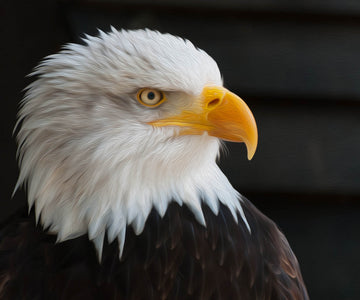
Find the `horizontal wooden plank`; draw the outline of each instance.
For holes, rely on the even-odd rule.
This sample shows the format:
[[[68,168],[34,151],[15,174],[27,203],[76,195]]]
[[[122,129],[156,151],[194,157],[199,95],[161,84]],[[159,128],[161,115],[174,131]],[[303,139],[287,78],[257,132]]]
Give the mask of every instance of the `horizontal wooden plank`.
[[[321,1],[305,0],[295,0],[291,1],[285,0],[224,0],[220,1],[216,0],[154,0],[83,0],[76,2],[84,4],[99,4],[103,5],[109,4],[122,6],[125,5],[135,5],[181,7],[209,9],[224,9],[252,11],[283,12],[312,13],[324,13],[349,14],[360,13],[360,2],[355,0],[325,0]]]
[[[100,28],[106,31],[111,24],[118,28],[142,28],[147,27],[186,37],[205,50],[216,59],[224,76],[226,86],[239,90],[244,94],[256,97],[286,97],[306,99],[324,99],[349,100],[356,101],[360,100],[360,61],[358,57],[360,50],[360,21],[307,18],[290,18],[286,15],[282,16],[230,16],[226,14],[203,14],[198,11],[194,12],[190,10],[186,14],[171,10],[158,12],[156,10],[142,11],[126,8],[117,10],[108,11],[72,9],[68,11],[70,25],[75,36],[79,36],[84,32],[96,35],[96,28]]]
[[[231,143],[227,144],[229,155],[222,155],[221,165],[231,182],[238,187],[240,191],[245,190],[256,192],[268,192],[272,191],[307,194],[312,193],[327,194],[360,195],[360,162],[359,158],[360,148],[360,106],[349,107],[340,105],[312,105],[284,103],[272,103],[257,105],[247,100],[257,121],[259,136],[259,144],[253,160],[249,162],[246,158],[246,149],[244,145]]]

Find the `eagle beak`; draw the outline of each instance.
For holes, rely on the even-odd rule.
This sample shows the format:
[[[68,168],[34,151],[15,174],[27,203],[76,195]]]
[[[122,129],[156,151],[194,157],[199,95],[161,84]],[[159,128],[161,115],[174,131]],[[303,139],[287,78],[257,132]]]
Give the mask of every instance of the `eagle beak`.
[[[157,127],[168,126],[178,126],[182,128],[180,135],[201,135],[206,131],[211,136],[217,137],[227,141],[238,142],[245,142],[247,149],[248,159],[251,160],[257,148],[258,136],[256,123],[252,113],[244,101],[239,97],[233,93],[222,87],[212,86],[208,86],[203,89],[201,94],[189,109],[182,111],[180,114],[163,119],[150,122],[149,124]]]

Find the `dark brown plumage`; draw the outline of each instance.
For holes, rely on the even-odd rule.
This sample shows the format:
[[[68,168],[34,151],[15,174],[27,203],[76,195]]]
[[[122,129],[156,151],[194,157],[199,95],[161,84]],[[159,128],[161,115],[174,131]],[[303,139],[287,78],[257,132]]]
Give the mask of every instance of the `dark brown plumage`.
[[[216,217],[207,206],[203,204],[203,209],[207,227],[200,225],[185,205],[181,207],[175,203],[170,204],[163,219],[154,209],[150,214],[143,232],[138,237],[128,228],[122,260],[118,259],[118,247],[115,242],[109,245],[105,243],[102,261],[99,265],[93,244],[84,236],[57,244],[55,236],[50,235],[34,224],[34,216],[18,218],[1,230],[0,237],[0,299],[171,299],[308,299],[297,261],[284,236],[273,222],[256,209],[248,200],[244,199],[243,209],[252,231],[250,235],[241,219],[237,225],[230,212],[225,206],[221,205],[219,213]]]

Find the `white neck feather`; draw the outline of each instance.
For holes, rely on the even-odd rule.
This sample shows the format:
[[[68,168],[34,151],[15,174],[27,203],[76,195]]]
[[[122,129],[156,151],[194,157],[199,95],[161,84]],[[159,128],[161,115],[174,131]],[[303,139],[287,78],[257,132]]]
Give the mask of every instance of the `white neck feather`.
[[[141,140],[135,141],[133,136],[131,142],[127,143],[130,136],[123,140],[112,139],[101,134],[106,142],[93,149],[78,149],[83,143],[75,142],[64,147],[54,145],[53,149],[59,163],[55,164],[50,153],[44,153],[42,147],[32,148],[32,152],[27,151],[23,157],[19,185],[28,177],[28,195],[29,207],[35,205],[36,218],[41,217],[41,223],[52,232],[56,233],[60,242],[86,233],[94,242],[100,258],[105,232],[110,242],[118,238],[121,255],[124,244],[127,225],[131,225],[137,235],[141,233],[150,212],[153,207],[163,216],[170,202],[175,201],[181,205],[185,204],[190,208],[198,222],[206,226],[200,202],[206,203],[214,213],[218,213],[219,201],[228,206],[236,222],[238,213],[249,228],[239,201],[240,195],[231,185],[216,163],[216,158],[219,151],[219,140],[205,134],[201,136],[180,136],[167,138],[164,129],[150,129],[147,125]],[[173,136],[176,129],[166,128],[169,136]],[[85,145],[91,145],[93,141],[84,141]],[[151,141],[146,142],[146,136],[151,136]],[[152,148],[151,152],[145,151]],[[133,145],[133,149],[128,148]]]

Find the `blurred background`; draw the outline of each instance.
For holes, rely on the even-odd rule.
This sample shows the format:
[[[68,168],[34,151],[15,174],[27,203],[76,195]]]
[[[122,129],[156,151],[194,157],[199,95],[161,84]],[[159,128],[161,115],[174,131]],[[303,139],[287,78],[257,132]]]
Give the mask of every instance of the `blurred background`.
[[[360,299],[360,57],[360,1],[350,0],[221,0],[127,0],[47,1],[1,0],[0,5],[0,98],[2,103],[1,116],[1,184],[0,221],[4,222],[20,207],[26,204],[24,192],[20,190],[11,200],[11,194],[17,178],[16,149],[12,134],[19,102],[23,95],[22,89],[32,81],[26,77],[42,58],[59,50],[64,43],[79,42],[84,33],[97,35],[97,27],[108,32],[110,24],[118,28],[150,28],[188,38],[216,59],[224,78],[225,86],[245,99],[255,115],[259,131],[259,145],[255,157],[249,163],[244,145],[228,144],[220,164],[234,186],[277,223],[287,237],[300,263],[311,299]]]

